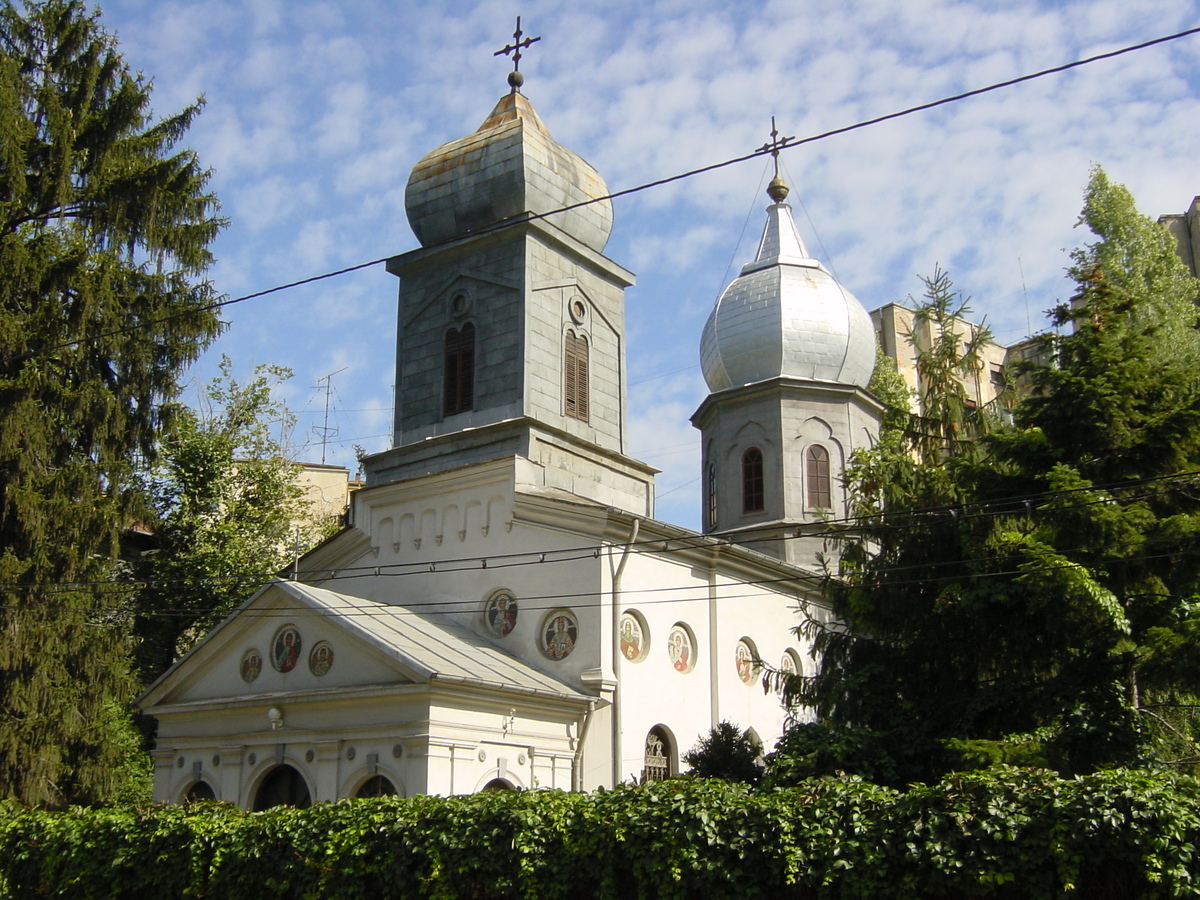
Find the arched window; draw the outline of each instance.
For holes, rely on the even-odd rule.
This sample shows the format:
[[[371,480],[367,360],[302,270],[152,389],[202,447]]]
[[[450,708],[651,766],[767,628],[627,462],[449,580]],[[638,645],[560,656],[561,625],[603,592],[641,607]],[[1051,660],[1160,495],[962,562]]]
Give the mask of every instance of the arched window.
[[[585,422],[589,422],[589,349],[586,336],[576,334],[573,330],[567,330],[564,343],[564,414]]]
[[[311,794],[302,774],[290,765],[280,765],[271,771],[261,784],[255,798],[253,810],[257,812],[277,806],[290,806],[301,809],[311,807]]]
[[[743,513],[760,512],[764,510],[764,490],[763,457],[762,451],[754,446],[745,451],[742,457],[742,485]]]
[[[384,776],[377,774],[367,779],[358,789],[354,796],[358,798],[368,798],[386,796],[396,796],[398,792],[392,782]]]
[[[806,455],[807,493],[807,504],[809,508],[828,509],[832,507],[831,496],[831,485],[829,453],[824,447],[814,444],[808,448]]]
[[[473,406],[475,331],[473,324],[465,323],[461,329],[451,329],[445,336],[445,351],[444,415],[448,416],[470,410]]]
[[[516,789],[511,783],[504,779],[500,778],[495,778],[485,784],[481,791],[512,791]]]
[[[656,726],[648,732],[645,743],[644,764],[642,776],[642,782],[661,780],[665,780],[673,774],[674,765],[672,744],[670,736],[662,726]]]
[[[710,530],[716,528],[717,522],[717,486],[716,469],[714,464],[709,463],[707,470],[707,523]]]

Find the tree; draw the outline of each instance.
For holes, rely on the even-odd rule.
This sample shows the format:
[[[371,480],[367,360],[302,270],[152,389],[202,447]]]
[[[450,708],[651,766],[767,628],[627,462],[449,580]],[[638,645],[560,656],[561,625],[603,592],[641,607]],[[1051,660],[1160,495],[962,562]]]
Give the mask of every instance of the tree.
[[[1185,764],[1196,759],[1186,717],[1167,712],[1192,706],[1200,685],[1199,561],[1192,550],[1200,528],[1200,500],[1192,489],[1200,459],[1200,337],[1197,331],[1197,282],[1182,269],[1169,234],[1137,213],[1130,195],[1097,169],[1089,182],[1082,219],[1100,239],[1073,254],[1074,297],[1053,312],[1053,322],[1073,329],[1039,339],[1055,364],[1024,367],[1032,394],[1016,405],[1012,427],[983,422],[974,440],[963,443],[954,426],[953,379],[944,379],[938,396],[906,425],[901,436],[858,458],[850,476],[864,524],[845,556],[842,577],[829,582],[836,611],[847,627],[828,630],[810,622],[823,662],[818,676],[793,685],[793,698],[816,707],[823,724],[792,740],[816,767],[851,769],[855,753],[878,769],[882,752],[897,783],[997,759],[1051,764],[1067,773],[1144,759],[1158,751],[1161,761]],[[939,364],[950,373],[963,361],[952,356]]]
[[[54,0],[20,5],[8,0],[0,6],[0,346],[0,739],[0,794],[33,803],[90,802],[114,795],[126,742],[108,740],[130,694],[127,624],[109,611],[119,605],[110,584],[121,530],[140,516],[133,474],[140,457],[153,458],[156,438],[167,424],[179,374],[219,332],[212,288],[202,276],[211,259],[207,247],[222,225],[205,171],[191,151],[175,149],[200,109],[197,103],[166,119],[151,121],[149,82],[129,71],[111,37],[79,0]]]
[[[689,773],[700,777],[715,778],[752,784],[757,783],[762,774],[762,747],[749,731],[740,732],[735,724],[723,721],[712,728],[707,736],[701,738],[696,747],[684,754],[684,761],[690,768]]]
[[[135,659],[139,677],[146,684],[167,669],[179,656],[291,559],[295,547],[315,544],[320,529],[317,523],[308,524],[296,465],[286,458],[280,440],[272,436],[272,427],[289,430],[293,418],[284,405],[272,399],[272,386],[292,373],[275,366],[258,366],[250,383],[241,386],[231,375],[229,358],[223,358],[220,377],[213,380],[205,392],[207,410],[182,410],[174,431],[161,442],[159,463],[147,478],[147,492],[157,517],[152,529],[156,547],[133,563],[132,575],[142,585],[136,602]]]

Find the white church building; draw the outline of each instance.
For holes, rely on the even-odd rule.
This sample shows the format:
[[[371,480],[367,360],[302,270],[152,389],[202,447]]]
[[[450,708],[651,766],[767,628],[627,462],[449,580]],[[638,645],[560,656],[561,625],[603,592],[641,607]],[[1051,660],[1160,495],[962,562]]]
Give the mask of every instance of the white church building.
[[[719,299],[701,338],[701,358],[710,393],[692,420],[702,433],[705,534],[654,520],[654,468],[628,456],[624,291],[635,276],[603,254],[613,221],[607,186],[592,166],[554,140],[522,93],[520,73],[475,133],[436,149],[415,164],[407,185],[406,215],[422,246],[387,262],[399,281],[394,446],[364,460],[366,486],[352,496],[351,525],[300,560],[294,578],[275,580],[250,598],[142,694],[140,707],[158,721],[154,798],[169,803],[210,796],[251,809],[377,794],[466,793],[493,788],[585,790],[678,773],[684,753],[721,720],[749,728],[769,748],[783,731],[788,712],[762,685],[757,661],[792,672],[812,669],[807,645],[792,632],[803,615],[825,620],[817,558],[820,522],[845,515],[841,471],[851,451],[872,441],[881,407],[865,390],[874,363],[875,335],[864,307],[806,252],[776,178],[758,253]]]

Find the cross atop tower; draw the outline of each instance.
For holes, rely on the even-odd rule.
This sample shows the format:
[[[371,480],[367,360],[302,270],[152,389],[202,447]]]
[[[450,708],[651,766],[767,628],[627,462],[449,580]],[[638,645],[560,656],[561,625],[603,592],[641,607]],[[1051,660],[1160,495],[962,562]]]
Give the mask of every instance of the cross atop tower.
[[[795,140],[794,136],[780,137],[776,127],[775,117],[771,116],[771,140],[758,149],[757,153],[768,152],[772,155],[774,163],[774,176],[767,189],[767,193],[774,203],[782,203],[786,198],[790,189],[780,176],[779,167],[779,154],[780,150],[787,147]]]
[[[516,20],[516,29],[513,34],[513,43],[495,52],[494,56],[513,54],[514,70],[508,76],[508,81],[514,93],[519,91],[519,89],[524,82],[524,76],[519,70],[519,63],[521,56],[521,50],[527,48],[534,43],[541,40],[540,36],[522,39],[523,32],[521,28],[521,20],[519,15]]]

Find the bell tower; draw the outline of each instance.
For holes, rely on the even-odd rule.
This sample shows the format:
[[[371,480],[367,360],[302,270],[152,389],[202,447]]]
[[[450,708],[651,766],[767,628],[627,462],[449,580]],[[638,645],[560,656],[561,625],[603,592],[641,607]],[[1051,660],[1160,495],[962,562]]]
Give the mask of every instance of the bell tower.
[[[847,515],[843,473],[852,452],[875,441],[882,407],[866,390],[875,360],[875,336],[868,312],[804,247],[786,200],[790,188],[779,176],[777,159],[776,172],[767,192],[772,202],[755,258],[723,292],[704,327],[701,343],[701,365],[710,393],[691,420],[701,432],[704,493],[704,531],[725,533],[738,542],[799,565],[813,566],[823,548],[822,523]]]
[[[538,39],[521,39],[519,21],[513,44],[497,53],[515,52],[510,88],[475,132],[431,151],[414,166],[406,187],[406,213],[422,248],[389,259],[386,269],[400,279],[393,448],[364,461],[369,485],[402,480],[501,457],[516,457],[522,486],[585,498],[642,515],[653,514],[653,469],[627,456],[624,289],[633,283],[634,275],[603,255],[614,216],[605,182],[593,167],[553,138],[528,100],[521,94],[520,51]]]

